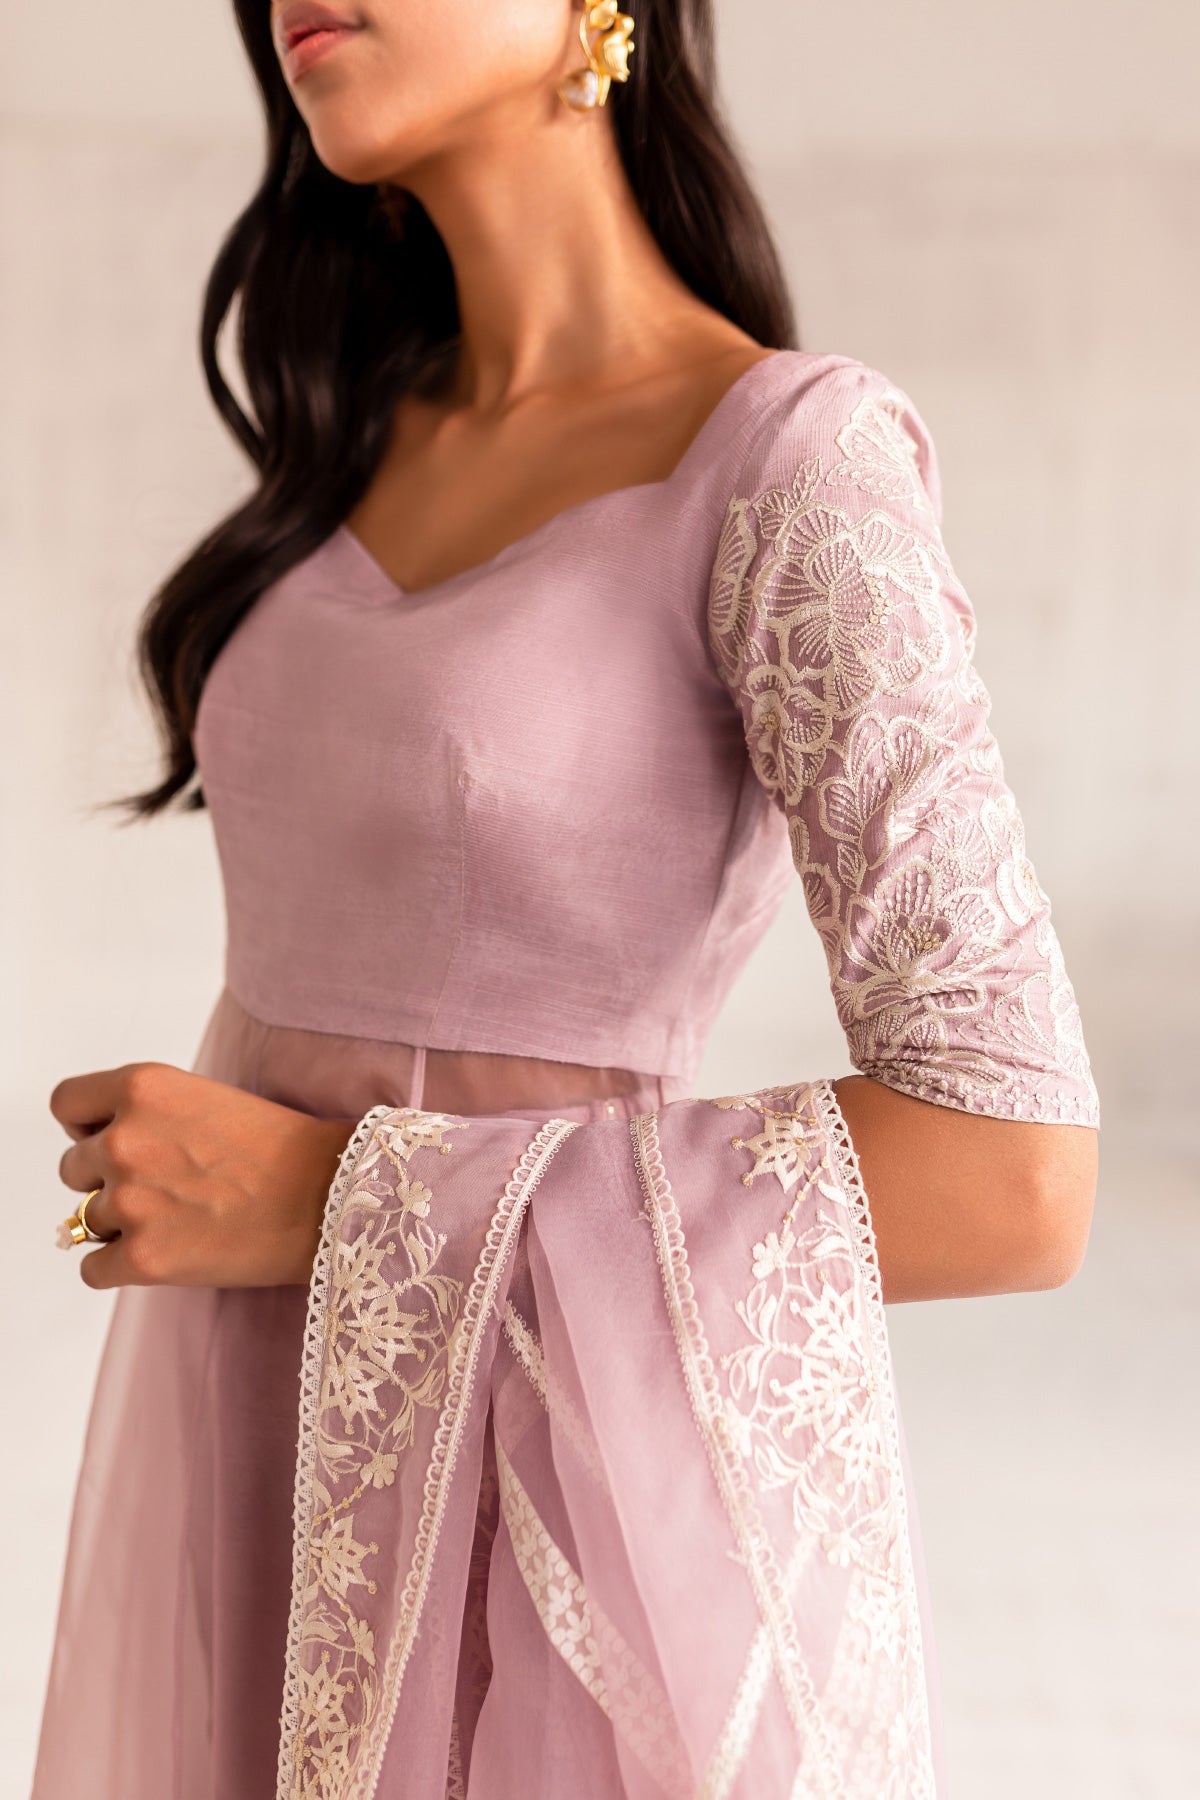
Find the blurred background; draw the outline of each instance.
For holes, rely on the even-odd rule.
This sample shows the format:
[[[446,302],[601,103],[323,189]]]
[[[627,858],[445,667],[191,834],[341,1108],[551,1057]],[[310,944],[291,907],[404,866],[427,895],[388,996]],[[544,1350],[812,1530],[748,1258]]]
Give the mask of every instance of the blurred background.
[[[1064,1290],[888,1309],[938,1626],[951,1800],[1187,1800],[1200,1792],[1200,1553],[1196,1552],[1200,1115],[1196,1101],[1200,583],[1200,10],[1179,0],[936,0],[815,7],[765,0],[724,0],[720,43],[727,107],[787,252],[806,348],[845,351],[880,367],[911,394],[935,436],[943,472],[946,541],[979,613],[978,664],[993,694],[995,726],[1078,992],[1105,1108],[1101,1194],[1085,1268]],[[4,854],[0,1092],[9,1218],[4,1352],[16,1384],[4,1509],[9,1623],[0,1655],[0,1792],[27,1790],[75,1468],[107,1306],[53,1248],[61,1138],[45,1099],[61,1075],[148,1057],[189,1064],[220,981],[224,919],[206,817],[121,827],[90,808],[145,781],[153,765],[150,723],[132,671],[134,621],[156,581],[246,486],[246,471],[203,393],[195,347],[201,284],[220,237],[253,186],[261,147],[255,104],[226,7],[62,1],[6,17],[0,140],[0,631],[0,797]],[[720,1020],[697,1091],[714,1094],[847,1067],[815,937],[795,893]]]

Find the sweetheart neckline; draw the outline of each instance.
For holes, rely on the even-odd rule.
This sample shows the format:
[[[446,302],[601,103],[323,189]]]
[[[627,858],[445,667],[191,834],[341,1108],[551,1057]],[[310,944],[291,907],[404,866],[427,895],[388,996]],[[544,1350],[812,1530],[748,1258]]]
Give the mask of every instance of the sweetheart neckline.
[[[489,556],[451,575],[412,589],[396,581],[366,544],[345,522],[338,525],[332,537],[345,541],[372,575],[393,597],[409,600],[423,600],[473,578],[479,578],[527,548],[561,523],[596,507],[635,495],[665,490],[673,484],[692,461],[732,399],[739,397],[756,371],[783,358],[803,353],[775,349],[751,363],[721,394],[667,476],[654,481],[626,484],[587,497],[560,509]]]

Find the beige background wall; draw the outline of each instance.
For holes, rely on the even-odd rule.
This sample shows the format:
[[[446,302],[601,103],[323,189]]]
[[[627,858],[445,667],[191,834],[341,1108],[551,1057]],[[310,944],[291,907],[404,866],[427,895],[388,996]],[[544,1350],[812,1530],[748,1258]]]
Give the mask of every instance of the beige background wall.
[[[916,0],[831,7],[725,0],[721,39],[729,108],[785,243],[808,347],[846,350],[880,366],[910,391],[933,430],[942,461],[948,543],[980,614],[979,663],[994,695],[996,727],[1078,987],[1107,1110],[1101,1205],[1085,1271],[1062,1292],[890,1310],[940,1627],[954,1800],[1180,1797],[1200,1789],[1186,1648],[1197,1626],[1196,1459],[1179,1411],[1196,1359],[1197,986],[1196,677],[1200,611],[1200,355],[1196,319],[1200,274],[1200,10],[1182,0]],[[105,1310],[50,1247],[60,1139],[44,1100],[59,1075],[145,1055],[188,1062],[220,976],[221,901],[203,818],[120,829],[88,807],[145,779],[151,739],[129,662],[133,622],[152,584],[239,490],[245,474],[204,399],[193,343],[206,263],[254,178],[259,128],[226,8],[129,1],[112,10],[64,0],[6,19],[0,159],[0,481],[2,889],[0,1115],[6,1129],[10,1275],[6,1367],[20,1371],[21,1442],[5,1503],[17,1585],[0,1684],[0,1792],[25,1789],[74,1467]],[[846,1065],[813,936],[797,899],[756,959],[713,1039],[702,1092]]]

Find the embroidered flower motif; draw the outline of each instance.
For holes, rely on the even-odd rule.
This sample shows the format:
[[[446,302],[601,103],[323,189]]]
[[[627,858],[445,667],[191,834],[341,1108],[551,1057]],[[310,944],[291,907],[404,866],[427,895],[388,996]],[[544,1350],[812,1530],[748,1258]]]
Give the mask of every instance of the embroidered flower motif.
[[[878,1380],[866,1348],[857,1257],[839,1178],[828,1162],[829,1141],[808,1088],[781,1095],[742,1095],[740,1105],[762,1121],[762,1131],[730,1140],[735,1150],[755,1149],[757,1174],[762,1146],[787,1141],[794,1151],[788,1186],[794,1191],[782,1225],[753,1245],[750,1258],[751,1288],[734,1309],[745,1330],[745,1342],[719,1359],[729,1384],[724,1406],[730,1441],[752,1465],[761,1489],[789,1495],[794,1530],[801,1540],[816,1543],[829,1564],[846,1569],[855,1586],[845,1608],[850,1627],[890,1660],[899,1654],[906,1614],[898,1602],[898,1546],[890,1460],[882,1422]]]
[[[710,593],[708,623],[714,661],[742,712],[748,753],[759,781],[787,817],[793,860],[829,965],[832,991],[856,1067],[905,1092],[969,1110],[1097,1123],[1098,1107],[1075,1002],[988,718],[990,699],[973,663],[975,617],[947,559],[922,471],[920,427],[902,395],[883,384],[864,395],[856,373],[857,398],[841,424],[814,403],[819,438],[800,443],[791,476],[780,474],[780,436],[763,440],[761,482],[749,481],[727,508]]]
[[[750,1139],[735,1137],[732,1141],[734,1148],[751,1150],[754,1160],[753,1168],[741,1177],[747,1186],[762,1174],[773,1174],[786,1193],[793,1188],[806,1167],[808,1150],[805,1125],[795,1114],[784,1111],[776,1112],[763,1105],[761,1112],[762,1130]],[[763,1257],[785,1255],[787,1250],[778,1243],[770,1250],[771,1238],[761,1247]]]
[[[750,1116],[731,1144],[744,1181],[747,1152],[787,1141],[796,1154],[775,1226],[764,1229],[764,1204],[775,1183],[747,1195],[749,1286],[727,1314],[728,1267],[690,1259],[685,1228],[653,1114],[634,1123],[634,1141],[669,1314],[694,1413],[718,1480],[736,1548],[730,1552],[754,1586],[758,1626],[701,1788],[727,1794],[737,1789],[766,1681],[781,1693],[804,1744],[799,1777],[805,1791],[874,1800],[934,1800],[918,1598],[907,1537],[901,1459],[882,1305],[865,1201],[830,1086],[823,1082],[730,1096],[708,1104]],[[807,1627],[833,1610],[839,1623],[831,1654],[807,1663]]]
[[[321,1656],[315,1667],[302,1671],[302,1687],[304,1708],[310,1731],[319,1739],[345,1733],[348,1725],[344,1702],[349,1687],[332,1672],[330,1656],[326,1653]]]
[[[796,681],[794,673],[770,664],[750,670],[746,682],[751,704],[747,739],[759,778],[770,792],[778,792],[786,804],[795,804],[824,761],[831,728],[831,714],[818,693]]]
[[[831,485],[850,485],[870,495],[895,499],[927,513],[933,510],[919,470],[917,441],[906,428],[904,421],[905,408],[899,395],[894,392],[861,401],[835,440],[843,460],[833,465],[828,478]]]
[[[901,693],[921,674],[940,666],[946,655],[946,634],[936,606],[937,582],[930,557],[914,535],[880,512],[855,522],[843,513],[820,505],[791,522],[782,549],[765,563],[755,583],[753,616],[770,627],[780,651],[806,682],[819,681],[824,701],[841,718],[875,693]]]
[[[932,998],[941,1014],[975,1010],[983,1003],[984,989],[975,977],[995,959],[1004,941],[997,912],[976,890],[940,892],[933,866],[914,858],[880,883],[871,899],[854,895],[847,910],[847,953],[857,966],[853,987],[856,1018],[890,1007],[921,1005]]]
[[[922,720],[906,716],[887,718],[871,712],[863,714],[846,734],[840,775],[832,775],[819,786],[818,811],[822,831],[838,845],[838,870],[846,886],[862,887],[868,873],[898,846],[915,835],[941,789],[952,776],[946,760],[944,745]]]
[[[1023,822],[1010,795],[1004,794],[987,799],[979,810],[979,826],[987,841],[994,862],[997,895],[1007,917],[1019,926],[1024,926],[1047,910],[1047,902],[1026,852]]]
[[[772,1274],[781,1272],[785,1268],[788,1252],[792,1245],[791,1233],[785,1228],[782,1241],[778,1233],[769,1233],[765,1240],[755,1245],[753,1250],[752,1271],[757,1280],[767,1280]]]
[[[319,1583],[329,1594],[344,1598],[353,1585],[369,1586],[369,1580],[363,1569],[364,1558],[378,1552],[378,1545],[357,1543],[353,1535],[353,1520],[344,1517],[335,1521],[325,1521],[323,1528],[312,1534],[310,1541],[316,1559],[315,1576]]]
[[[394,1484],[399,1462],[398,1454],[378,1450],[361,1471],[361,1478],[366,1485],[381,1489]]]

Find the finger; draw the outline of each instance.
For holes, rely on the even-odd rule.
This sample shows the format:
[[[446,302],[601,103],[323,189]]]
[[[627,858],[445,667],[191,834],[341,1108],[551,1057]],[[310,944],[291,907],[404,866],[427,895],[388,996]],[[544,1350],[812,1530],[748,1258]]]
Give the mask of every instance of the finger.
[[[93,1134],[73,1144],[60,1157],[58,1168],[60,1181],[70,1189],[83,1193],[102,1185],[111,1172],[104,1154],[103,1139]]]
[[[93,1135],[104,1128],[112,1119],[100,1121],[93,1125],[83,1126],[63,1126],[67,1133],[73,1140],[78,1141]]]
[[[131,1265],[129,1255],[129,1240],[119,1236],[110,1243],[92,1251],[83,1258],[80,1267],[81,1277],[86,1285],[95,1290],[104,1290],[127,1285],[146,1285],[146,1278],[137,1274]],[[89,1207],[89,1222],[92,1213]]]
[[[90,1231],[102,1238],[114,1239],[130,1227],[131,1221],[126,1207],[122,1205],[120,1189],[110,1190],[103,1185],[87,1205],[85,1222]]]
[[[102,1140],[90,1139],[70,1147],[60,1160],[59,1169],[60,1177],[69,1189],[80,1194],[96,1193],[87,1206],[86,1223],[90,1230],[103,1237],[111,1237],[127,1227],[128,1212],[120,1184],[110,1180],[111,1172],[102,1154]]]
[[[120,1070],[101,1070],[67,1078],[59,1082],[51,1092],[49,1104],[52,1115],[74,1137],[79,1138],[105,1124],[114,1116],[121,1088]]]

